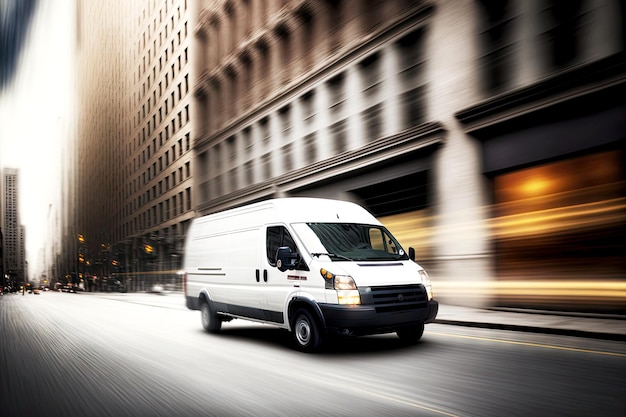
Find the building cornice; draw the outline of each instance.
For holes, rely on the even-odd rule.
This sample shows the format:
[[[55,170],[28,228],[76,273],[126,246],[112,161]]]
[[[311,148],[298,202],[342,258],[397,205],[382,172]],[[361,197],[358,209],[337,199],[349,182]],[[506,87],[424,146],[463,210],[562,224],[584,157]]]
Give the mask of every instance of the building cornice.
[[[332,157],[292,171],[280,176],[261,182],[214,199],[195,209],[200,215],[207,214],[244,204],[306,189],[343,176],[357,175],[360,171],[387,163],[391,163],[416,152],[431,152],[444,142],[445,130],[440,122],[430,122],[372,142],[354,150],[347,151]]]
[[[563,103],[578,101],[586,97],[596,97],[596,101],[605,99],[616,100],[626,103],[626,55],[623,51],[600,60],[555,74],[529,86],[507,92],[491,98],[456,113],[455,117],[464,125],[466,132],[471,133],[504,124],[526,116],[550,109],[560,107]],[[586,111],[594,111],[591,107]]]

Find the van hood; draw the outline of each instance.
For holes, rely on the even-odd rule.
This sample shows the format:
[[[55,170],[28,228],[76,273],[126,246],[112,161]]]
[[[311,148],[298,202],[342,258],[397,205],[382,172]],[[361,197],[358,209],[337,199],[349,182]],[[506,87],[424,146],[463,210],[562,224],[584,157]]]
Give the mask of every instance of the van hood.
[[[422,283],[421,277],[418,271],[424,269],[414,262],[407,260],[408,261],[366,261],[344,262],[333,262],[325,263],[321,266],[337,275],[351,275],[358,287],[393,285],[400,285]]]

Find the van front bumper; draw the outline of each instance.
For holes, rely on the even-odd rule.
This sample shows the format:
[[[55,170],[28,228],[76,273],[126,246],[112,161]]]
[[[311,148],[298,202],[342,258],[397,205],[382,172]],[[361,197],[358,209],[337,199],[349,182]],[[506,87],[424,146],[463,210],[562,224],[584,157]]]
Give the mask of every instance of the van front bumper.
[[[357,335],[382,333],[386,333],[395,331],[399,328],[425,323],[430,323],[434,321],[438,312],[438,301],[432,300],[427,303],[426,307],[414,309],[389,312],[378,312],[373,305],[351,305],[319,304],[322,313],[326,328],[331,332],[350,333]]]

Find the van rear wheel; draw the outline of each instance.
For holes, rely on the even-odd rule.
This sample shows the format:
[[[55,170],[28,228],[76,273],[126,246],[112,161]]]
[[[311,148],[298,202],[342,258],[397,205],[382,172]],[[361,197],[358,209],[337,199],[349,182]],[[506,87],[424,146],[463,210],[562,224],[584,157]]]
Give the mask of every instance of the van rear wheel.
[[[323,340],[323,336],[317,323],[309,311],[305,309],[300,309],[296,311],[292,325],[292,332],[297,349],[306,352],[312,352],[318,349],[322,344]]]
[[[398,329],[397,329],[396,333],[399,338],[403,342],[407,344],[414,344],[418,342],[421,338],[423,334],[424,330],[424,323],[408,326]]]
[[[202,325],[207,332],[212,333],[216,333],[220,331],[221,327],[222,321],[215,313],[211,311],[208,301],[203,301],[200,306],[201,314],[201,319]]]

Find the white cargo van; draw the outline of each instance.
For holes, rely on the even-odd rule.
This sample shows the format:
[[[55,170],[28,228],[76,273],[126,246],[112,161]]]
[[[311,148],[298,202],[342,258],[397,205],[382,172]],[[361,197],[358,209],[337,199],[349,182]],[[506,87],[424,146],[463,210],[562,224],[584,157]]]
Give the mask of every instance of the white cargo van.
[[[219,332],[223,321],[239,318],[277,325],[292,332],[297,349],[305,351],[315,351],[329,334],[350,336],[394,332],[404,341],[414,343],[422,336],[424,324],[435,320],[439,304],[433,299],[429,276],[414,260],[414,251],[410,248],[411,256],[406,253],[390,232],[365,209],[354,203],[325,199],[296,197],[269,200],[194,219],[187,233],[184,256],[184,290],[188,309],[201,310],[202,325],[208,332]]]

